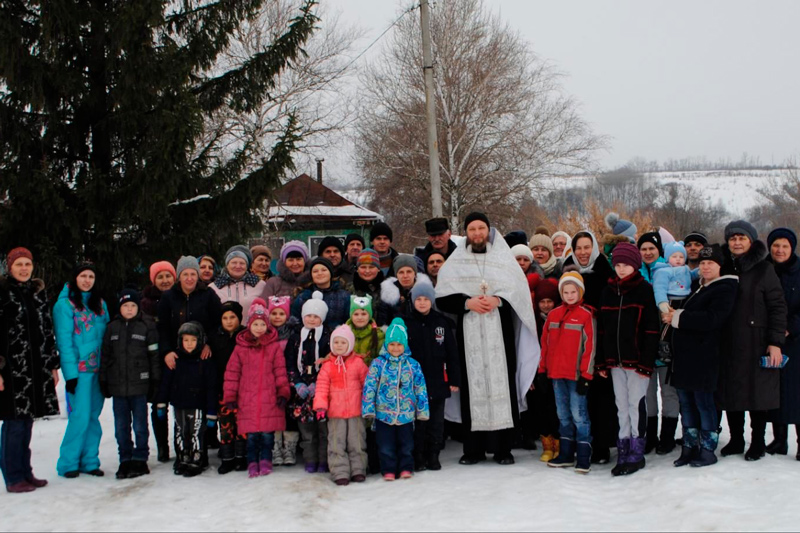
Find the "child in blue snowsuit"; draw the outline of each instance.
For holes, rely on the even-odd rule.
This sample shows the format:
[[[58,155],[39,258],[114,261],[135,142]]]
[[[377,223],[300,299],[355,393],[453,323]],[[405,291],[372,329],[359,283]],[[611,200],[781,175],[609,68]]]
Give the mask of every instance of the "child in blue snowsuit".
[[[686,250],[682,241],[668,243],[664,248],[664,252],[667,263],[657,263],[652,266],[653,272],[653,287],[657,305],[662,313],[668,312],[671,300],[684,300],[691,292],[691,284],[698,276],[697,270],[693,270],[685,264],[687,255]]]
[[[106,327],[109,321],[109,314],[105,303],[93,289],[95,284],[95,267],[89,263],[76,266],[70,281],[63,288],[54,307],[53,314],[54,328],[67,395],[68,425],[61,445],[57,468],[58,475],[73,479],[81,473],[97,476],[105,475],[100,469],[99,452],[102,430],[99,420],[105,400],[99,385],[100,352]]]
[[[365,383],[362,396],[362,417],[376,419],[376,436],[381,470],[384,480],[393,481],[399,471],[400,478],[412,478],[414,469],[414,461],[412,453],[414,448],[414,420],[427,421],[429,417],[428,395],[423,372],[418,362],[412,358],[408,346],[408,335],[404,321],[400,318],[395,318],[388,327],[385,336],[385,342],[378,357],[372,362]]]

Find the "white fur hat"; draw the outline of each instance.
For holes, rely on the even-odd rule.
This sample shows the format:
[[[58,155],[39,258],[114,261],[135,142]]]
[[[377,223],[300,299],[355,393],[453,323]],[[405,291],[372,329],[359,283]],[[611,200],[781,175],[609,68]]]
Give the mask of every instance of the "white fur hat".
[[[328,312],[328,306],[323,300],[323,294],[319,291],[314,291],[311,299],[308,300],[303,304],[301,313],[302,317],[311,314],[319,316],[324,323]]]

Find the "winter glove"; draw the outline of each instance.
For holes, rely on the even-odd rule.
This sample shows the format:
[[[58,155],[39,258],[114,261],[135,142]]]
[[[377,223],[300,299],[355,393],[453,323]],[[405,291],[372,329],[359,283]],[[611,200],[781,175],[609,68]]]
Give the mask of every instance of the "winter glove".
[[[166,411],[166,407],[158,407],[156,411],[157,416],[159,420],[163,420],[165,419],[167,414]]]
[[[67,393],[72,394],[74,395],[77,387],[78,381],[77,377],[66,381],[65,388]]]
[[[111,398],[112,396],[109,390],[109,387],[107,382],[100,382],[100,388],[102,395],[106,398]]]
[[[215,429],[216,427],[216,420],[214,419],[207,419],[207,420],[206,424],[209,429]]]
[[[225,403],[225,407],[230,411],[235,411],[238,407],[238,406],[237,402],[233,401],[235,402],[227,402]]]
[[[302,399],[306,399],[309,395],[309,387],[303,383],[300,383],[295,385],[295,389],[297,393],[298,396]]]
[[[316,384],[317,383],[312,383],[312,384],[308,386],[308,396],[311,397],[315,396]]]
[[[585,396],[589,389],[590,380],[586,379],[585,377],[581,376],[578,380],[576,386],[576,391],[578,395]]]
[[[278,397],[277,402],[277,406],[282,409],[286,407],[287,402],[286,398],[282,397]]]
[[[322,409],[317,411],[316,416],[316,420],[320,422],[326,421],[327,419],[327,414],[326,410]]]
[[[151,403],[155,403],[157,399],[158,392],[160,388],[160,381],[156,380],[150,380],[148,388],[147,400]]]

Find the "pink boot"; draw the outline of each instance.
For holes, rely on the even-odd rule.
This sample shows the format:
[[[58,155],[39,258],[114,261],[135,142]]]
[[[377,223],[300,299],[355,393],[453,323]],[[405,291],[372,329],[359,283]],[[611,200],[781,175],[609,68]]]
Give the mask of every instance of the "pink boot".
[[[255,462],[253,462],[248,464],[248,477],[250,478],[254,478],[259,476],[259,464]]]
[[[273,470],[273,466],[272,462],[264,459],[262,459],[259,464],[259,472],[261,476],[265,476],[270,474]]]

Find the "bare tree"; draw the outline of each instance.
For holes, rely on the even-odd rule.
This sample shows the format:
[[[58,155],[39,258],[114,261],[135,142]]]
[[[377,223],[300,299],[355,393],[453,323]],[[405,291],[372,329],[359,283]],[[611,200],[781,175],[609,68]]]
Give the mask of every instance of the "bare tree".
[[[772,179],[768,185],[758,192],[765,198],[760,204],[748,211],[748,216],[753,223],[763,231],[768,231],[776,227],[788,227],[796,231],[800,231],[800,174],[796,160],[792,164],[788,165],[791,169],[784,180]]]
[[[507,220],[521,202],[532,195],[533,186],[540,177],[589,168],[596,150],[605,146],[605,139],[594,134],[579,114],[576,102],[561,91],[561,75],[550,65],[533,54],[527,42],[486,9],[483,0],[441,0],[433,11],[432,22],[436,76],[436,98],[444,210],[454,229],[467,209],[482,208],[499,220]],[[363,89],[357,126],[356,162],[368,186],[372,189],[374,203],[392,224],[420,233],[420,222],[429,216],[430,190],[426,146],[421,40],[417,19],[408,16],[399,22],[390,45],[385,48],[381,56],[367,67],[361,77]]]

